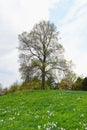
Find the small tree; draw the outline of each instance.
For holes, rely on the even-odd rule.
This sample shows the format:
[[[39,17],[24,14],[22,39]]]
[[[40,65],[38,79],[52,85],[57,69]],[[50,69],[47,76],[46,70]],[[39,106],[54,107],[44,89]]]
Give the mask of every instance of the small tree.
[[[67,89],[72,90],[73,89],[73,85],[76,79],[76,74],[72,71],[68,70],[70,71],[67,71],[64,77],[59,84],[59,89]]]
[[[73,90],[82,90],[82,86],[83,78],[82,77],[78,77],[74,84],[73,85]]]
[[[82,85],[82,90],[83,90],[87,91],[87,78],[86,76],[83,80]]]
[[[22,77],[25,81],[29,81],[29,80],[33,79],[34,76],[38,76],[39,80],[41,77],[42,83],[41,88],[44,89],[45,89],[45,80],[46,80],[52,75],[55,73],[55,70],[65,71],[67,67],[67,63],[65,59],[63,54],[64,50],[63,46],[60,43],[59,45],[59,40],[58,36],[59,32],[58,33],[57,29],[54,24],[49,22],[50,21],[43,21],[38,24],[35,25],[32,30],[28,33],[29,32],[24,32],[20,35],[19,36],[19,40],[20,42],[19,47],[20,53],[19,57],[20,61],[20,70]]]

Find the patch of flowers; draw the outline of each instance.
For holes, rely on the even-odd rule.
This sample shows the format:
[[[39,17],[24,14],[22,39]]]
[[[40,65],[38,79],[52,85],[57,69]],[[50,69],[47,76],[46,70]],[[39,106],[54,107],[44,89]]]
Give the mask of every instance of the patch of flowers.
[[[47,112],[48,118],[53,117],[54,117],[54,113],[49,111],[49,109]]]
[[[58,128],[57,127],[57,121],[56,123],[52,122],[48,122],[47,124],[44,124],[44,129],[46,130],[50,130]]]
[[[79,122],[80,127],[85,130],[87,130],[87,124],[84,119],[83,121],[82,119],[82,122]],[[80,129],[75,129],[78,130]]]
[[[15,118],[16,117],[11,117],[10,116],[9,121],[13,121]]]
[[[87,130],[87,123],[83,123],[82,128],[83,126],[84,130]]]
[[[38,124],[38,130],[42,129],[41,128],[40,124],[39,126]]]

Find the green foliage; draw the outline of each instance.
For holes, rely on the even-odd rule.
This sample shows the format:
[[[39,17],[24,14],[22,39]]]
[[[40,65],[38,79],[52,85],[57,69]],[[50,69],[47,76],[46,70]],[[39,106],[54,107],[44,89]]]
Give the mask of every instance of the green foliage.
[[[34,78],[32,80],[26,81],[21,84],[19,88],[19,90],[24,90],[28,89],[35,90],[41,89],[41,80],[39,80],[37,76],[34,76]],[[46,89],[49,88],[47,82],[46,84]]]
[[[73,90],[82,90],[82,86],[83,78],[82,77],[78,77],[74,84],[73,85]]]
[[[41,83],[41,81],[36,81],[32,80],[28,82],[23,82],[19,89],[21,90],[32,89],[30,90],[36,89],[40,89]]]
[[[18,91],[24,90],[28,90],[28,89],[32,90],[36,90],[41,89],[41,80],[39,80],[37,76],[34,76],[34,78],[28,81],[26,81],[22,83],[19,85],[17,81],[14,83],[13,82],[13,86],[12,84],[8,90],[8,94],[9,92],[12,93]],[[50,77],[46,82],[45,84],[45,88],[48,89],[54,89],[55,85],[55,83],[54,79]]]
[[[7,95],[3,96],[0,97],[0,130],[49,130],[47,129],[54,130],[86,130],[87,126],[87,105],[86,107],[87,101],[87,93],[83,91],[60,91],[46,90],[44,91],[38,90],[36,91],[23,91],[11,94],[11,93]]]
[[[57,70],[59,73],[59,70],[63,72],[62,73],[67,69],[68,69],[68,66],[66,61],[64,57],[64,50],[63,46],[59,43],[58,33],[57,29],[54,24],[48,21],[41,21],[40,23],[36,24],[35,25],[30,32],[23,32],[23,33],[19,35],[19,39],[20,43],[19,45],[20,55],[19,54],[20,67],[19,71],[21,72],[21,76],[24,81],[29,81],[29,80],[34,78],[34,76],[39,76],[39,77],[41,81],[41,88],[44,89],[45,89],[45,83],[46,77],[50,77],[50,75],[52,76]]]
[[[82,90],[83,90],[87,91],[87,78],[86,76],[83,80],[82,85]]]
[[[72,89],[73,84],[70,79],[65,78],[63,79],[62,79],[58,86],[59,89],[70,90]]]
[[[69,70],[68,70],[65,75],[63,79],[61,81],[58,86],[60,90],[61,89],[68,90],[72,90],[73,89],[73,85],[76,79],[76,75],[73,71]]]
[[[50,89],[55,89],[56,85],[56,83],[53,77],[51,75],[47,80],[46,82]]]
[[[19,86],[20,86],[17,81],[13,83],[8,90],[8,93],[12,93],[18,91],[19,91]]]

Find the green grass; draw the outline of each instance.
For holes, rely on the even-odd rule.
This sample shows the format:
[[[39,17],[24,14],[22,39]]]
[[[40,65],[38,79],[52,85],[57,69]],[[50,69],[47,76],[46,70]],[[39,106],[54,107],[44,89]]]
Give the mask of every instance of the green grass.
[[[44,91],[38,90],[34,91],[27,91],[19,92],[2,96],[0,98],[0,130],[87,130],[87,92],[75,91],[66,91],[46,90]]]

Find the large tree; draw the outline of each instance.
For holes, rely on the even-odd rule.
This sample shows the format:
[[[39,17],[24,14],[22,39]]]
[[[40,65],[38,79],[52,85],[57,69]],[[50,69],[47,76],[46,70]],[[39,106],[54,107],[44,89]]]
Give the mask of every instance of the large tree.
[[[38,76],[38,78],[41,78],[42,82],[41,88],[44,89],[45,89],[45,80],[50,76],[55,78],[57,69],[58,71],[63,71],[67,70],[66,60],[64,58],[64,50],[63,46],[59,43],[59,36],[58,38],[59,31],[58,33],[57,29],[54,24],[49,22],[50,21],[41,21],[40,23],[35,25],[32,30],[28,33],[29,32],[23,32],[23,33],[19,35],[19,40],[20,42],[19,47],[20,53],[19,57],[20,61],[20,71],[23,79],[28,81],[29,80],[33,78],[34,76]]]

